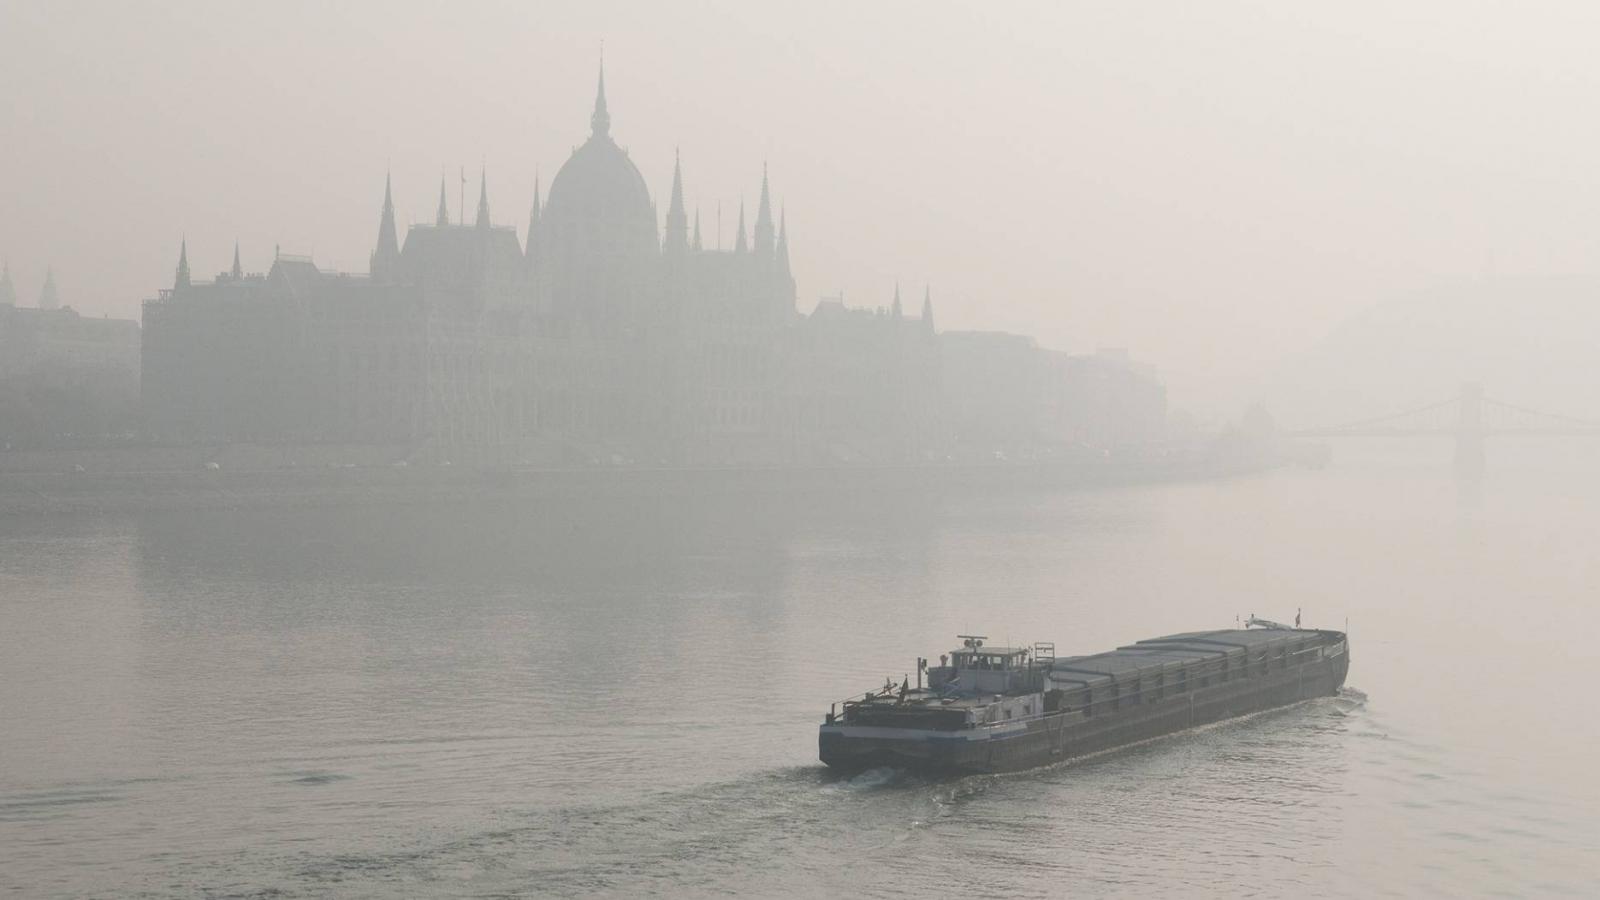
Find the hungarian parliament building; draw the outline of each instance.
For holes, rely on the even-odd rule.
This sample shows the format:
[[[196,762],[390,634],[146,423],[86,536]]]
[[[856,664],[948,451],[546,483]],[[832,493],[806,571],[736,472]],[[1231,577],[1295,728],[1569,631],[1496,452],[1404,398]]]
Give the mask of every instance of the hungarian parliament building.
[[[792,465],[887,464],[1115,454],[1161,441],[1166,419],[1165,390],[1152,374],[1115,351],[1075,356],[1042,348],[1025,335],[937,330],[929,295],[909,314],[898,296],[879,308],[850,308],[835,298],[800,313],[784,217],[774,216],[764,175],[753,227],[747,235],[742,215],[732,250],[707,249],[685,210],[680,167],[676,166],[663,226],[641,172],[613,139],[602,73],[588,138],[563,165],[542,200],[536,192],[525,242],[513,228],[492,225],[485,183],[473,224],[451,223],[442,194],[436,222],[410,226],[402,245],[387,184],[368,274],[325,272],[307,258],[279,254],[266,274],[245,274],[235,253],[232,270],[208,282],[192,279],[184,246],[173,287],[144,303],[140,371],[146,428],[159,441],[365,444],[393,446],[399,459],[489,465]]]

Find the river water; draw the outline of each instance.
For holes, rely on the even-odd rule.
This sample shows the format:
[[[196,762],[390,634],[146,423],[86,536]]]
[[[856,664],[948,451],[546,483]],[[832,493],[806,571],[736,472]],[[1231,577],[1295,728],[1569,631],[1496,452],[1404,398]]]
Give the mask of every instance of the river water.
[[[608,501],[576,508],[526,503],[0,517],[0,892],[24,896],[171,896],[868,895],[1593,896],[1600,879],[1600,726],[1593,697],[1600,684],[1600,482],[1590,447],[1497,444],[1482,483],[1461,484],[1440,447],[1343,447],[1336,465],[1214,482],[1025,495]],[[1310,625],[1351,628],[1353,659],[1348,694],[1073,763],[1015,775],[931,781],[889,770],[832,778],[815,763],[815,728],[830,701],[899,677],[974,631],[1003,644],[1053,640],[1063,656],[1173,631],[1232,625],[1241,614],[1291,620],[1298,606]]]

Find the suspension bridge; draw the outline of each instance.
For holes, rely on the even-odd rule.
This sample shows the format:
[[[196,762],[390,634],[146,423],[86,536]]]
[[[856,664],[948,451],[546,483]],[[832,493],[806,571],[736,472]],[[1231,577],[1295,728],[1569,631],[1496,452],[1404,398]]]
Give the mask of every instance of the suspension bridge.
[[[1504,436],[1575,437],[1600,437],[1600,421],[1547,412],[1487,397],[1479,383],[1466,383],[1456,396],[1433,403],[1380,416],[1324,427],[1292,431],[1291,436],[1305,438],[1395,438],[1446,437],[1454,439],[1456,465],[1468,468],[1480,468],[1484,461],[1484,443],[1487,438]]]

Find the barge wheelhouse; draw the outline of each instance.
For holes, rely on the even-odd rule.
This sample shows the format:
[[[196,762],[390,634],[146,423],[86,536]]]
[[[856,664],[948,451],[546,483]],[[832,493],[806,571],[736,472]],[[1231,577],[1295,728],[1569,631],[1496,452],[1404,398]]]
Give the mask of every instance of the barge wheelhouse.
[[[1349,665],[1348,642],[1343,632],[1293,628],[1253,619],[1247,628],[1184,633],[1149,639],[1099,654],[1057,658],[1050,643],[1027,648],[985,646],[982,636],[962,636],[964,643],[931,667],[919,658],[915,688],[906,680],[833,705],[819,731],[819,757],[829,767],[849,771],[888,766],[947,773],[993,772],[1023,769],[1101,751],[1222,720],[1336,693],[1343,684]]]

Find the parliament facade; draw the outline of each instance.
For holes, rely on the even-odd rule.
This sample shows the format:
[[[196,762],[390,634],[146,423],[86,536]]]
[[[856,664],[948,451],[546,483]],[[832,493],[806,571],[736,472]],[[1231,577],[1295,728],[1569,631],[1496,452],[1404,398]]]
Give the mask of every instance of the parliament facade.
[[[141,387],[148,433],[163,441],[362,444],[393,447],[396,460],[512,465],[882,464],[1112,451],[1161,439],[1166,411],[1164,390],[1152,376],[1118,355],[1073,356],[1040,349],[1029,338],[985,332],[939,333],[925,292],[919,317],[905,313],[897,290],[887,309],[847,308],[841,299],[821,301],[809,315],[798,312],[786,222],[773,213],[765,174],[753,228],[747,233],[742,210],[733,250],[707,249],[685,210],[680,166],[676,166],[663,228],[640,171],[612,138],[602,72],[588,139],[562,166],[544,199],[536,195],[525,241],[491,222],[486,181],[481,185],[475,224],[451,224],[442,190],[436,223],[412,226],[400,244],[388,184],[368,275],[323,272],[308,258],[278,255],[266,274],[245,274],[236,249],[232,270],[205,284],[192,279],[184,246],[173,288],[144,304]]]

